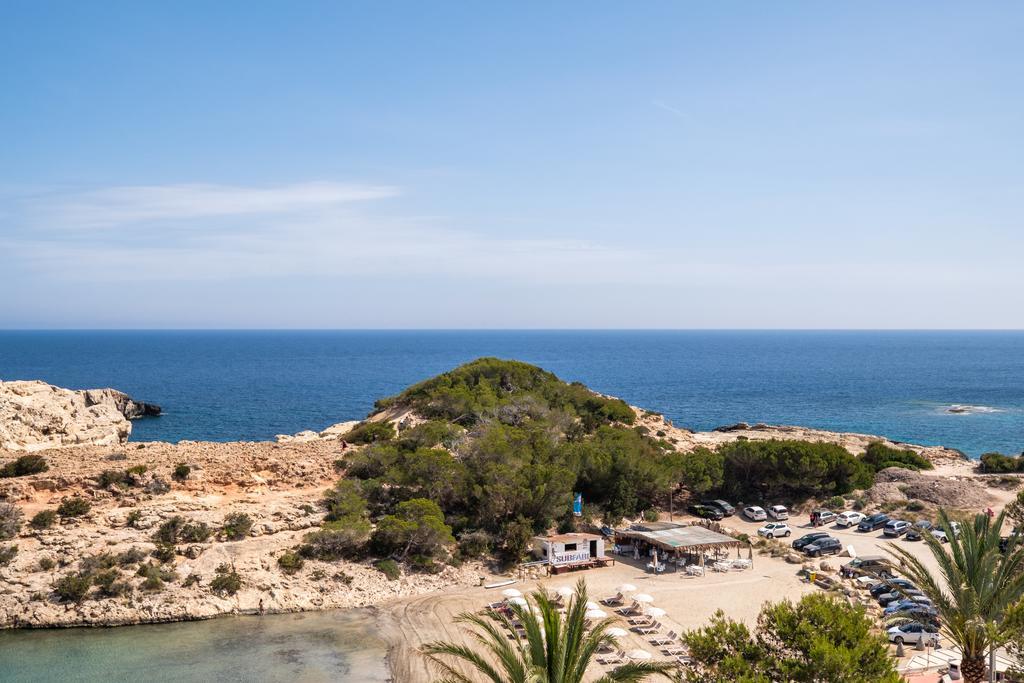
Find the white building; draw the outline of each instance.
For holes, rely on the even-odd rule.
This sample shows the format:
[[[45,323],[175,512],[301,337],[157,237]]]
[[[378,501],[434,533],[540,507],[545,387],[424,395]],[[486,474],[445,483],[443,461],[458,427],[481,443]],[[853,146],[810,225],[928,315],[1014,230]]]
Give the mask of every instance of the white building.
[[[539,536],[534,538],[533,545],[533,552],[536,557],[552,566],[552,571],[556,573],[561,569],[582,568],[593,566],[601,566],[613,560],[605,555],[605,539],[598,535],[582,533],[570,533],[550,536]]]

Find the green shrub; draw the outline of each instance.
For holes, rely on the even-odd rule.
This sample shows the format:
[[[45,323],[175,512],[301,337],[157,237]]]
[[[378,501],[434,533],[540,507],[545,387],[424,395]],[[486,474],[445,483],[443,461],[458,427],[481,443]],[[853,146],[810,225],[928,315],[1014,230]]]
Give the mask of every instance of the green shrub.
[[[59,600],[63,602],[71,602],[80,603],[85,597],[92,583],[91,577],[85,573],[78,573],[74,574],[68,574],[56,580],[52,587]]]
[[[649,522],[653,522],[659,520],[659,514],[657,510],[649,508],[643,511],[642,516],[643,520]]]
[[[832,510],[841,510],[845,508],[845,499],[840,495],[836,495],[828,499],[825,503],[826,507]]]
[[[142,515],[141,511],[137,510],[131,510],[126,517],[125,523],[127,527],[136,528],[137,524],[141,519]]]
[[[126,470],[127,474],[136,476],[140,476],[145,473],[148,469],[146,465],[140,465],[142,464],[130,467]]]
[[[191,543],[201,543],[207,541],[214,531],[204,522],[198,523],[187,523],[180,529],[179,537],[182,542]]]
[[[916,500],[910,500],[905,507],[906,511],[915,512],[923,511],[926,506],[922,501]]]
[[[57,515],[54,510],[42,510],[33,516],[29,523],[32,528],[39,530],[43,530],[51,527],[55,521]]]
[[[981,465],[980,470],[984,473],[997,473],[995,474],[1018,472],[1024,470],[1024,458],[1009,456],[996,452],[991,452],[981,455],[980,460]]]
[[[49,470],[48,465],[42,456],[35,454],[31,454],[18,457],[13,461],[6,463],[0,467],[0,478],[7,478],[25,476],[43,472]]]
[[[187,524],[185,518],[179,515],[175,515],[161,524],[152,536],[152,540],[158,544],[168,544],[172,545],[177,543],[182,530]]]
[[[184,463],[178,463],[175,467],[172,475],[175,480],[180,481],[184,481],[189,478],[191,471],[190,466]]]
[[[124,567],[140,563],[148,556],[144,550],[135,546],[133,546],[116,556],[116,561],[117,565]]]
[[[174,571],[161,565],[157,565],[150,563],[140,565],[137,571],[137,575],[145,579],[141,585],[142,589],[149,592],[161,590],[164,586],[165,582],[173,582],[177,580],[178,576]]]
[[[358,482],[351,479],[340,479],[333,487],[325,492],[323,502],[328,511],[325,520],[330,521],[346,520],[365,516],[367,511],[367,501],[362,492]]]
[[[166,563],[174,560],[176,553],[175,547],[173,544],[163,543],[157,543],[153,551],[149,554],[160,563]]]
[[[222,533],[227,540],[234,541],[240,540],[249,535],[253,525],[253,520],[247,514],[237,512],[228,514],[224,519],[222,529]]]
[[[465,532],[459,537],[458,548],[462,556],[468,558],[475,558],[485,556],[492,552],[494,541],[492,535],[482,530]]]
[[[5,566],[10,564],[16,556],[18,552],[18,545],[11,545],[9,546],[0,546],[0,566]]]
[[[144,591],[149,592],[157,592],[163,590],[164,586],[164,581],[157,575],[147,575],[143,582],[140,584],[140,588]]]
[[[222,564],[217,568],[215,577],[211,582],[210,587],[212,592],[219,595],[234,595],[240,590],[242,583],[241,577],[233,568],[226,564]]]
[[[372,544],[376,551],[382,555],[396,554],[403,559],[408,554],[422,555],[432,557],[437,556],[448,545],[455,542],[450,529],[445,523],[443,512],[435,502],[425,499],[413,499],[397,504],[394,515],[388,515],[380,519],[372,538]]]
[[[193,573],[188,575],[182,583],[182,587],[190,587],[199,584],[200,578],[198,575]]]
[[[392,441],[395,437],[395,430],[393,425],[389,422],[362,422],[357,425],[342,437],[347,442],[353,444],[365,444]]]
[[[320,530],[308,533],[303,538],[303,544],[296,550],[306,558],[326,560],[333,560],[358,554],[362,549],[370,533],[370,524],[365,519],[343,520],[332,522],[325,522]]]
[[[896,467],[918,471],[923,470],[933,469],[932,463],[922,456],[910,450],[893,448],[876,441],[871,443],[862,457],[862,461],[867,464],[876,472],[889,467]]]
[[[104,552],[84,557],[79,560],[79,570],[84,573],[91,574],[97,571],[111,568],[117,565],[117,558],[110,553]]]
[[[97,586],[99,595],[103,597],[117,597],[126,594],[130,589],[130,584],[120,580],[121,576],[120,572],[116,569],[107,569],[93,575],[92,579],[95,586]]]
[[[0,540],[5,540],[13,538],[19,533],[23,522],[23,514],[19,507],[10,503],[0,501]]]
[[[117,470],[104,470],[99,476],[97,482],[98,487],[102,489],[106,489],[112,486],[119,488],[126,488],[132,485],[132,480],[129,476],[127,471]]]
[[[91,503],[85,499],[77,496],[63,500],[57,509],[57,514],[64,518],[71,518],[83,516],[91,510]]]
[[[298,553],[291,551],[287,551],[278,558],[277,562],[282,571],[287,574],[292,575],[301,570],[304,565],[304,560]]]
[[[39,558],[38,562],[38,566],[41,571],[50,571],[56,566],[56,562],[52,558],[48,556],[44,556]]]
[[[374,566],[386,576],[388,580],[394,581],[400,579],[401,573],[398,563],[391,559],[385,559],[377,562]]]

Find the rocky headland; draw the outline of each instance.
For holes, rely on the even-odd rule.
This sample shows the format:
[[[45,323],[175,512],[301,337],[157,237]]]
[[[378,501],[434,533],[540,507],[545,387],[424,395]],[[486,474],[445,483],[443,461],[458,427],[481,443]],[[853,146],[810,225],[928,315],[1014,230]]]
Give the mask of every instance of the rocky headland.
[[[226,613],[306,610],[373,605],[459,586],[476,586],[486,569],[476,560],[450,564],[430,573],[402,566],[398,575],[387,576],[369,559],[307,559],[299,572],[280,560],[325,521],[323,498],[351,457],[367,446],[347,442],[352,430],[374,422],[391,424],[399,436],[424,423],[426,418],[405,406],[382,405],[367,421],[342,423],[322,431],[279,436],[275,442],[129,442],[130,418],[159,412],[159,408],[135,401],[115,390],[70,391],[38,382],[1,382],[0,387],[0,467],[30,453],[46,461],[42,471],[0,479],[0,506],[14,506],[21,517],[20,529],[0,547],[17,546],[16,554],[0,567],[0,627],[110,625],[206,618]],[[635,425],[681,452],[747,439],[791,439],[835,443],[858,455],[877,437],[784,426],[739,425],[710,432],[695,432],[676,426],[658,414],[633,407]],[[943,467],[942,476],[914,473],[912,481],[894,474],[880,483],[879,496],[894,496],[912,486],[924,491],[954,475],[971,479],[971,465],[954,450],[901,444]],[[91,573],[111,577],[85,600],[64,599],[54,591],[59,579]],[[175,519],[206,531],[168,546],[157,541],[155,531]],[[988,499],[986,484],[973,481],[969,500],[972,507]],[[219,590],[217,578],[231,573],[240,580],[233,590]],[[78,514],[53,514],[69,501],[77,501]],[[231,520],[247,519],[241,534],[229,529]]]
[[[131,419],[160,415],[161,409],[158,405],[134,400],[125,393],[112,389],[69,390],[38,381],[0,381],[0,448],[10,451],[36,451],[67,446],[112,446],[126,443],[132,430]]]

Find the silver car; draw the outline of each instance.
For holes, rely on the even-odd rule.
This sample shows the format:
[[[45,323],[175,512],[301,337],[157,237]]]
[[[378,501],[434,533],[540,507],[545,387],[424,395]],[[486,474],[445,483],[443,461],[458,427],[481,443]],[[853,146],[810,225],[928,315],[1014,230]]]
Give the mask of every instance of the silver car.
[[[927,646],[936,647],[940,644],[940,636],[934,629],[918,622],[912,622],[897,626],[893,626],[887,630],[888,638],[891,642],[898,644],[902,643],[913,644],[915,645],[920,642]]]
[[[761,506],[748,506],[743,509],[743,515],[748,519],[752,521],[767,521],[767,513]]]

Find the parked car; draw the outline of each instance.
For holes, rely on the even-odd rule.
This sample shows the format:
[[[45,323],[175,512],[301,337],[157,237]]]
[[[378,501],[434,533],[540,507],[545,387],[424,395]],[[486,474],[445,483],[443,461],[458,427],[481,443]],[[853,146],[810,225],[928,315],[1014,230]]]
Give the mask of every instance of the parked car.
[[[719,521],[723,519],[723,513],[718,509],[707,505],[699,504],[698,504],[688,506],[688,512],[698,517]]]
[[[843,544],[839,539],[829,536],[818,540],[803,549],[804,553],[810,557],[818,557],[826,555],[837,554],[843,550]]]
[[[719,499],[713,499],[715,500],[703,501],[704,505],[718,509],[724,517],[732,516],[735,512],[735,508],[726,501]]]
[[[916,589],[895,589],[891,592],[882,594],[877,599],[879,605],[885,607],[893,603],[903,600],[911,599],[925,596],[922,592]]]
[[[759,536],[763,536],[767,538],[788,537],[791,535],[791,530],[787,523],[769,523],[759,528],[757,532]]]
[[[768,515],[775,520],[788,520],[789,516],[788,510],[785,506],[779,505],[775,505],[768,508]]]
[[[829,537],[828,532],[813,532],[804,535],[792,542],[792,547],[797,550],[802,550],[807,546],[821,539]]]
[[[743,509],[743,515],[748,519],[752,521],[767,521],[767,513],[761,506],[749,506]]]
[[[615,534],[615,530],[611,527],[606,525],[600,528],[601,534],[607,538],[613,538]]]
[[[885,513],[876,513],[862,520],[858,525],[857,530],[861,532],[869,532],[885,526],[891,520]]]
[[[855,511],[846,511],[838,515],[836,519],[836,525],[843,527],[856,527],[867,516],[862,513]]]
[[[923,540],[924,536],[928,534],[933,530],[933,526],[929,520],[918,520],[906,531],[905,540],[912,541],[918,541]]]
[[[883,532],[886,537],[898,537],[906,533],[910,529],[911,525],[909,522],[902,520],[891,520],[885,524]]]
[[[818,509],[813,511],[810,516],[810,523],[814,526],[823,526],[832,523],[836,520],[837,516],[834,512],[822,509]]]
[[[933,537],[934,537],[942,543],[948,543],[949,541],[945,529],[941,528],[936,528],[931,531]],[[950,526],[953,532],[954,537],[959,538],[961,532],[961,528],[959,522],[951,521]]]
[[[940,644],[940,638],[936,628],[930,625],[923,624],[919,622],[910,622],[899,626],[893,626],[887,630],[889,641],[898,645],[903,643],[916,645],[919,641],[926,646],[938,647]]]
[[[852,560],[841,568],[842,575],[848,577],[856,577],[866,575],[877,576],[884,578],[892,578],[894,575],[892,570],[892,566],[887,558],[880,556],[862,556]]]
[[[909,580],[904,578],[894,578],[887,581],[882,581],[871,587],[869,592],[872,597],[877,598],[883,594],[891,592],[897,589],[901,589],[916,590],[917,588],[915,584]]]
[[[938,614],[928,598],[919,597],[917,598],[909,598],[892,603],[885,607],[884,612],[885,616],[890,616],[894,614],[919,614],[925,616],[932,617]]]

